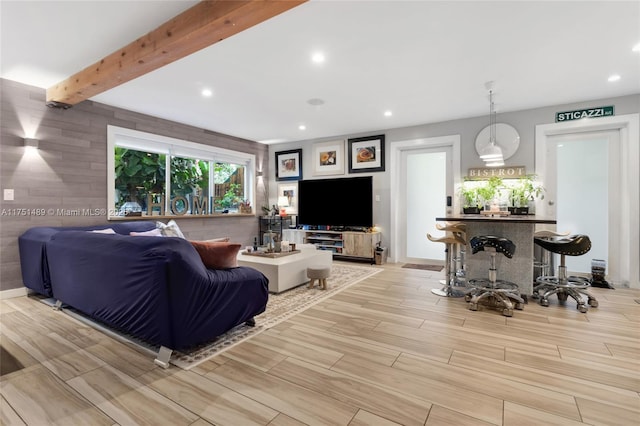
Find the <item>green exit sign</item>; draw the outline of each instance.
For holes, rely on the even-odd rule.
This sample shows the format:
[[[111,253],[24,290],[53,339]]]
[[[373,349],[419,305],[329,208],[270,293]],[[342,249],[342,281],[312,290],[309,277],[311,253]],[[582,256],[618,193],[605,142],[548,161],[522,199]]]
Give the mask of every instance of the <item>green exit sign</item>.
[[[556,122],[561,122],[581,119],[586,118],[605,117],[610,116],[614,116],[614,106],[603,106],[599,107],[578,110],[563,112],[556,112]]]

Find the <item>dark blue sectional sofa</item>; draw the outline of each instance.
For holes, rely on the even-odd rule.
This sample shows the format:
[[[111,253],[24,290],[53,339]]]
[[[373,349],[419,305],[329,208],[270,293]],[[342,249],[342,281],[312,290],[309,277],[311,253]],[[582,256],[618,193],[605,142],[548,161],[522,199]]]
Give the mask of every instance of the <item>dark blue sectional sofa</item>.
[[[52,297],[96,320],[160,348],[156,363],[167,367],[172,350],[184,350],[209,341],[240,324],[253,321],[253,317],[265,311],[268,298],[268,279],[261,273],[251,268],[241,267],[218,270],[207,269],[189,241],[175,237],[129,236],[129,231],[143,231],[155,228],[155,223],[142,221],[87,228],[33,228],[25,232],[19,239],[23,277],[25,286],[43,295]],[[102,234],[87,231],[102,228],[113,228],[118,234]]]

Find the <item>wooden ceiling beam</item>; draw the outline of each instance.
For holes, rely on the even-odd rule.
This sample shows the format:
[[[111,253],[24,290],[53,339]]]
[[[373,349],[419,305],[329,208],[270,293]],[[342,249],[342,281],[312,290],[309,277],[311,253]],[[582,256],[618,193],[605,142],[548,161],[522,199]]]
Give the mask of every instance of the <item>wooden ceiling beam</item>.
[[[211,1],[205,0],[178,15],[142,37],[51,87],[47,89],[46,98],[48,107],[68,108],[89,98],[143,75],[225,39],[301,4],[309,0],[251,0],[237,1],[217,0]]]

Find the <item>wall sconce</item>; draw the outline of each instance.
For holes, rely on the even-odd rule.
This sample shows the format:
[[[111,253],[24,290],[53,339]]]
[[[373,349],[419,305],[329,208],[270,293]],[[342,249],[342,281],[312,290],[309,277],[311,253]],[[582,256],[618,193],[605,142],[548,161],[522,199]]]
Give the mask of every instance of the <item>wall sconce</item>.
[[[34,149],[38,149],[39,144],[39,140],[38,139],[30,138],[25,138],[24,141],[24,146],[30,148]]]
[[[258,177],[263,177],[263,171],[259,170],[259,172],[258,170],[256,174],[257,176]]]

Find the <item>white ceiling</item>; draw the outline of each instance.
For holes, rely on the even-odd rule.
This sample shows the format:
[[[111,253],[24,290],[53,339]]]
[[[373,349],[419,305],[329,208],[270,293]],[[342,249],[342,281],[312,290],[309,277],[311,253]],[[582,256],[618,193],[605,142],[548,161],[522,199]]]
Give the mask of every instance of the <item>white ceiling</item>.
[[[640,1],[615,2],[607,1],[496,1],[332,1],[312,0],[268,21],[181,60],[92,98],[96,101],[230,135],[267,143],[304,140],[367,132],[488,114],[489,106],[485,82],[495,80],[495,102],[497,113],[553,105],[640,93],[640,53],[632,53],[632,47],[640,42]],[[193,1],[1,1],[1,77],[47,88],[141,36],[197,2]],[[311,62],[311,54],[319,49],[324,52],[327,61],[320,66]],[[213,89],[214,96],[204,99],[199,92],[206,87]],[[315,107],[306,102],[313,98],[323,99],[324,105]],[[622,78],[613,84],[606,80],[614,72]],[[392,117],[383,117],[384,110],[393,110]]]

